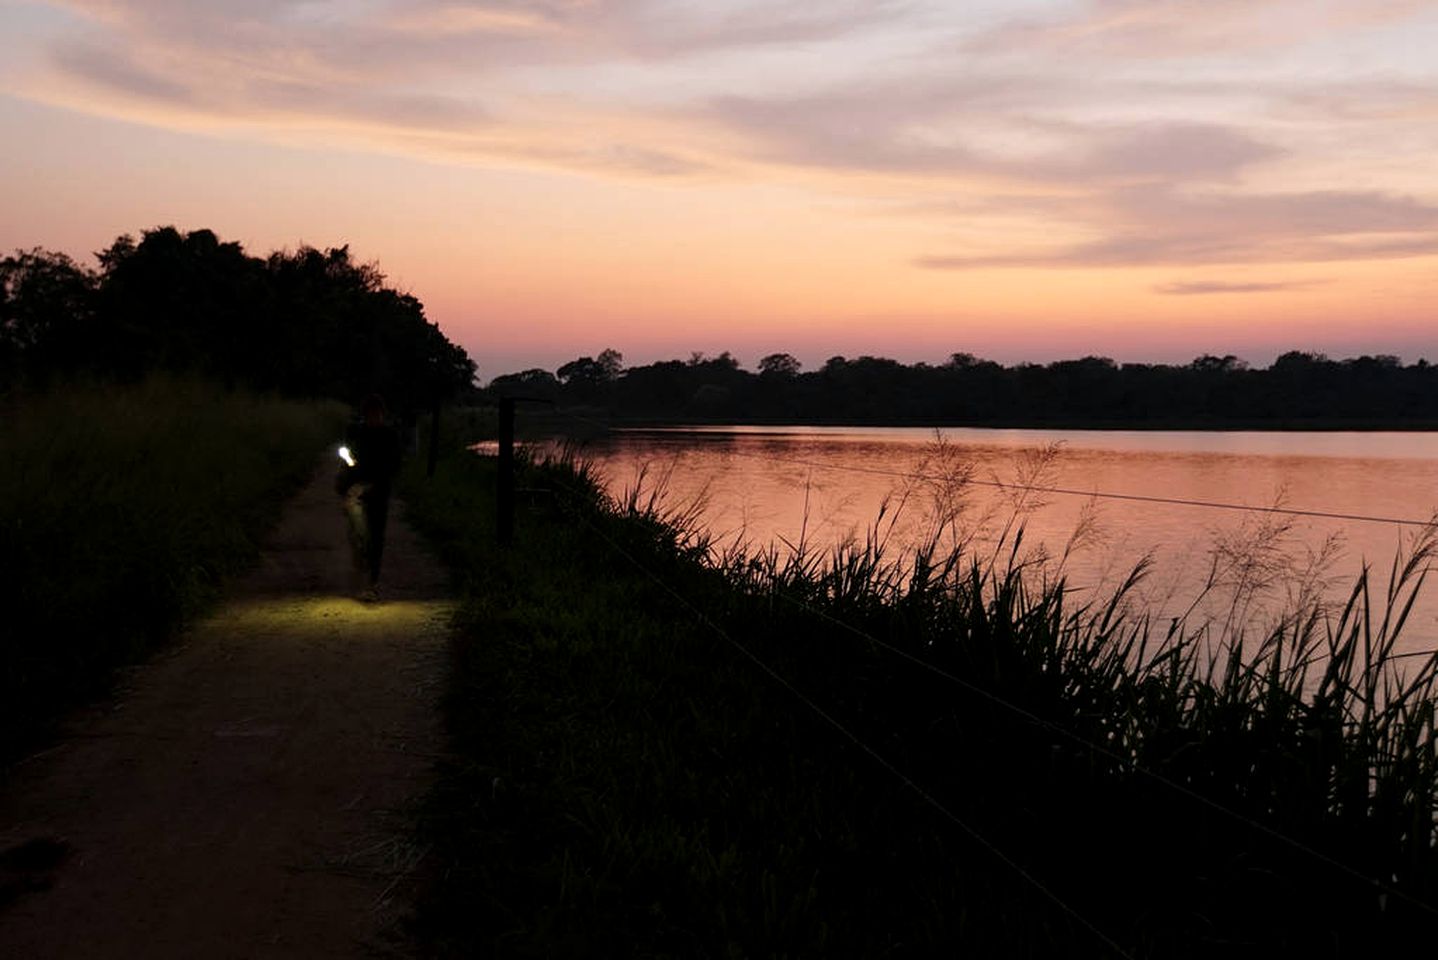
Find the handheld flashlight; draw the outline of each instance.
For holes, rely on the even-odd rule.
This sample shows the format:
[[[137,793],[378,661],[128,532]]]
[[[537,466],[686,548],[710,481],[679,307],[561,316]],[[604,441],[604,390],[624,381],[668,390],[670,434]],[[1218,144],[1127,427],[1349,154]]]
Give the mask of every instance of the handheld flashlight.
[[[348,467],[355,467],[355,462],[351,453],[347,446],[341,446],[338,450],[338,456]]]

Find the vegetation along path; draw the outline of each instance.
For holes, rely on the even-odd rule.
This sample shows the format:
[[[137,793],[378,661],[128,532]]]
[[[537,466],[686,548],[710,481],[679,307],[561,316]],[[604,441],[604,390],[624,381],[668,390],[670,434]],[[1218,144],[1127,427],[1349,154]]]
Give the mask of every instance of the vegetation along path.
[[[75,719],[58,746],[17,765],[0,791],[0,957],[320,957],[390,955],[407,952],[398,924],[408,909],[409,881],[425,852],[414,845],[406,816],[428,785],[432,747],[441,741],[438,708],[449,610],[445,576],[398,516],[392,518],[385,568],[386,601],[369,607],[350,598],[348,546],[329,471],[324,468],[288,506],[257,570],[235,585],[224,605],[157,660],[130,673],[113,700]]]

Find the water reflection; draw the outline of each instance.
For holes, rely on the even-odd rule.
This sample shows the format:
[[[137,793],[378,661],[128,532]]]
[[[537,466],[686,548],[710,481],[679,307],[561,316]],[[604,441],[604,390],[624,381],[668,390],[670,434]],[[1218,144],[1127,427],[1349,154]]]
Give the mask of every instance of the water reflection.
[[[1438,502],[1438,438],[1431,434],[1341,433],[1073,431],[800,427],[704,427],[617,432],[584,448],[613,493],[620,494],[640,477],[665,484],[667,502],[678,508],[700,503],[704,521],[718,545],[822,549],[877,533],[897,552],[936,537],[977,554],[1006,548],[1021,526],[1028,557],[1047,560],[1050,577],[1063,573],[1072,589],[1091,595],[1113,589],[1145,556],[1154,562],[1134,597],[1160,618],[1179,614],[1209,585],[1203,613],[1258,626],[1305,597],[1341,604],[1366,561],[1378,571],[1375,593],[1383,589],[1394,552],[1410,545],[1419,528],[1392,523],[1228,511],[1198,506],[1110,499],[1103,494],[1228,503],[1424,521]],[[1430,589],[1415,611],[1403,643],[1405,650],[1438,645],[1438,596]],[[1062,488],[1074,493],[1035,492],[1033,486]]]

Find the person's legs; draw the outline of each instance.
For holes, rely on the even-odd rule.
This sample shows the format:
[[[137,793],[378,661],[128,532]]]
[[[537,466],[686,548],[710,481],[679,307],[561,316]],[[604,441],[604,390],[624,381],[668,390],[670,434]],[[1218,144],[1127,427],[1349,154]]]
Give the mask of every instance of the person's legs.
[[[343,509],[346,516],[353,568],[357,575],[365,571],[368,565],[370,535],[363,487],[357,486],[350,489],[344,498]]]
[[[388,495],[377,495],[372,492],[365,500],[365,510],[367,525],[367,555],[371,586],[378,584],[384,547],[389,501]]]

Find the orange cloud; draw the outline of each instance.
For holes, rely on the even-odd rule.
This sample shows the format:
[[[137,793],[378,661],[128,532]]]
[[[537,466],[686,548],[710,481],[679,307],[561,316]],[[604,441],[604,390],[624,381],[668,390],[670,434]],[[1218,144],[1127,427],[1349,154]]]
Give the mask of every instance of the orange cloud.
[[[881,353],[885,336],[913,351],[1008,342],[1028,350],[1077,348],[1086,337],[1153,350],[1243,333],[1361,329],[1416,339],[1438,240],[1437,138],[1432,134],[1438,71],[1416,38],[1435,28],[1431,4],[1216,0],[1034,0],[1017,19],[1006,1],[839,2],[799,7],[753,2],[422,0],[404,3],[70,0],[41,39],[0,38],[7,95],[99,117],[61,138],[57,110],[13,128],[8,206],[18,224],[102,222],[132,229],[178,219],[282,242],[350,242],[407,282],[478,355],[583,341],[585,348],[797,349],[792,340]],[[103,171],[92,141],[123,145]],[[69,213],[51,196],[91,203]]]

